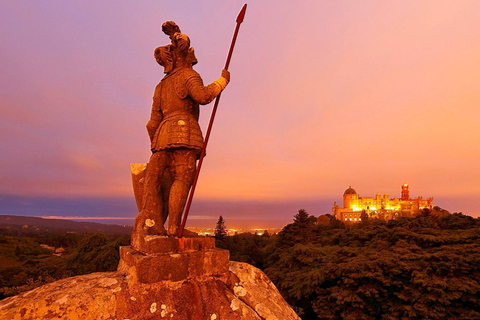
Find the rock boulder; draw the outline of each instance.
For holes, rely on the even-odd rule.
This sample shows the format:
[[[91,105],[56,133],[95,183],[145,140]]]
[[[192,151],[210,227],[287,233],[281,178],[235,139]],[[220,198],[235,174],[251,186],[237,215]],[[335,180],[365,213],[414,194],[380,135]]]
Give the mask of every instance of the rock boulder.
[[[229,265],[229,272],[222,276],[214,276],[178,281],[163,281],[150,284],[131,281],[130,276],[125,276],[118,272],[94,273],[60,280],[10,298],[0,301],[0,319],[147,319],[216,320],[226,319],[231,320],[240,319],[289,320],[300,319],[281,296],[273,284],[263,272],[249,264],[231,261]]]

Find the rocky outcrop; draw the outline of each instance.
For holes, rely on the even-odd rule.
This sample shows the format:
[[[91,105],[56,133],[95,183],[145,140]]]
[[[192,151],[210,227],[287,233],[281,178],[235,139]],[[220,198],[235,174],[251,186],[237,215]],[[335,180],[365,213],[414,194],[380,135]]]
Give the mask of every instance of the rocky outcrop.
[[[229,272],[222,276],[215,276],[177,281],[163,281],[150,284],[136,282],[117,272],[97,273],[65,279],[48,284],[25,293],[0,301],[0,319],[132,319],[170,319],[193,320],[248,319],[284,320],[300,319],[283,299],[275,287],[264,273],[248,264],[230,261]]]
[[[0,319],[4,320],[29,319],[68,319],[72,320],[81,319],[116,319],[115,315],[116,311],[116,299],[118,294],[122,289],[122,284],[125,280],[123,276],[116,272],[109,272],[105,273],[97,273],[69,278],[50,283],[27,292],[0,301]]]

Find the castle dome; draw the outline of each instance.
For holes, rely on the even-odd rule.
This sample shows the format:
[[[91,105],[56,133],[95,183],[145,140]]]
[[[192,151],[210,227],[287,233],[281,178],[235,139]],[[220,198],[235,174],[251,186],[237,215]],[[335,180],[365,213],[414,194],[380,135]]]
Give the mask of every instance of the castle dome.
[[[355,190],[350,186],[349,187],[349,188],[345,190],[344,195],[350,195],[357,194]]]

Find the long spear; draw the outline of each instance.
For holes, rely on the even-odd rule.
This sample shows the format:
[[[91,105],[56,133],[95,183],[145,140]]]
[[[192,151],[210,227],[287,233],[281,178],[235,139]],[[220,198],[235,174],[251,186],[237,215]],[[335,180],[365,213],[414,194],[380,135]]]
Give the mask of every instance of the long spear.
[[[198,178],[206,151],[206,149],[211,131],[217,108],[220,100],[221,94],[219,94],[216,98],[214,106],[205,138],[201,153],[197,167],[195,176],[189,196],[185,210],[182,222],[178,236],[180,238],[182,238],[183,232],[192,201]],[[239,14],[236,20],[236,27],[229,51],[224,69],[228,70],[228,69],[233,51],[238,33],[240,25],[243,22],[246,10],[247,4],[245,4]]]

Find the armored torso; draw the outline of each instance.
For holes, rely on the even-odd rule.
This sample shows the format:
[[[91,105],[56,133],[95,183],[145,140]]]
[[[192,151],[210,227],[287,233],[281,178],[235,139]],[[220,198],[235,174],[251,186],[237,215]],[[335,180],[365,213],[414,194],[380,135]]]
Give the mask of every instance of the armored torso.
[[[197,150],[200,155],[203,144],[203,140],[202,133],[198,124],[199,112],[199,104],[206,104],[212,101],[222,89],[216,82],[205,87],[199,74],[191,68],[182,68],[176,70],[164,77],[155,89],[154,99],[152,109],[152,118],[162,119],[152,140],[152,151],[157,151],[172,148],[179,148],[183,147]]]

